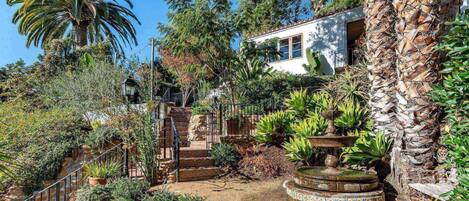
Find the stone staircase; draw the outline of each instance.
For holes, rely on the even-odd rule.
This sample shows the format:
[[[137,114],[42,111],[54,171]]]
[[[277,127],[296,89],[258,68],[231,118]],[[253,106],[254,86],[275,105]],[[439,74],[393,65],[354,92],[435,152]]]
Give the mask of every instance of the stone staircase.
[[[221,172],[220,168],[214,166],[214,160],[211,158],[209,150],[205,146],[206,141],[196,141],[192,143],[188,141],[188,131],[191,114],[190,108],[172,107],[169,116],[173,118],[177,130],[178,130],[181,140],[180,157],[179,182],[205,180],[210,179],[220,174]],[[165,178],[170,182],[176,182],[176,173],[173,160],[161,161],[160,170],[163,173],[161,178]],[[170,122],[168,122],[166,127],[170,126]]]
[[[205,149],[181,149],[180,152],[180,162],[179,181],[183,182],[184,181],[192,181],[205,180],[210,179],[220,174],[221,170],[217,167],[214,166],[214,160],[210,156],[209,150]],[[175,172],[170,173],[170,178],[175,178]]]
[[[186,108],[180,107],[175,107],[171,108],[169,116],[173,118],[177,130],[178,130],[180,137],[181,143],[181,147],[188,147],[190,144],[188,140],[188,131],[191,114],[191,109],[187,107]],[[172,129],[171,132],[172,134]]]

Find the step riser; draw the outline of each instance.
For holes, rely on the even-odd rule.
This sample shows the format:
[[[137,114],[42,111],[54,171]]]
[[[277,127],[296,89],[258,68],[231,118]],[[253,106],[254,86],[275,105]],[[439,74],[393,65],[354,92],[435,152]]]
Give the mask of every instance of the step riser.
[[[180,162],[180,167],[183,168],[201,167],[209,167],[214,166],[214,162],[213,159],[205,158],[196,158],[194,159],[181,159]]]
[[[208,157],[209,155],[209,154],[208,150],[181,150],[180,153],[180,158],[191,158],[204,157]]]
[[[221,170],[217,168],[212,168],[214,169],[181,169],[179,173],[179,182],[195,181],[206,180],[211,179],[221,174],[222,172]],[[175,178],[175,173],[171,173],[170,177]]]

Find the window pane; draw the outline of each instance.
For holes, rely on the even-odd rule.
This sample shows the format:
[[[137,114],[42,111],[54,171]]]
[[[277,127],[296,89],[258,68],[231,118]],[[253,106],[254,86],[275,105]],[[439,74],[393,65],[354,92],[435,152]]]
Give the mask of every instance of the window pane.
[[[280,47],[280,51],[279,49],[280,55],[280,60],[285,60],[289,58],[289,48],[288,46],[287,46]]]
[[[296,36],[292,38],[292,58],[302,57],[302,53],[301,48],[302,50],[301,36]]]
[[[301,50],[297,50],[299,51],[292,51],[292,58],[295,58],[303,56],[302,55],[302,54]]]
[[[280,40],[280,46],[288,46],[289,44],[289,40],[287,39],[282,39],[284,40]]]
[[[289,59],[289,40],[287,39],[285,39],[280,41],[280,50],[279,48],[280,56],[280,60],[285,60]]]
[[[296,36],[292,38],[292,43],[301,43],[301,34],[300,36]]]

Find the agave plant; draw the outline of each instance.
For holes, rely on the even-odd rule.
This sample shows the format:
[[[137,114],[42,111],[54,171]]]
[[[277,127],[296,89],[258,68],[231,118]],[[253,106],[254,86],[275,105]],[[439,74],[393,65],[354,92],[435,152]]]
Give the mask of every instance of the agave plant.
[[[305,138],[301,137],[295,137],[291,139],[288,142],[284,143],[283,147],[286,151],[286,156],[289,160],[297,162],[301,162],[307,165],[309,165],[309,160],[313,157],[314,151],[312,146],[309,141]]]
[[[311,97],[308,93],[306,89],[302,90],[299,90],[291,92],[289,97],[285,100],[285,104],[287,107],[288,111],[295,115],[297,117],[303,119],[311,110],[312,112],[313,106]]]
[[[342,113],[343,114],[336,119],[335,120],[335,125],[344,131],[348,131],[355,130],[359,128],[364,124],[368,111],[365,107],[363,107],[358,103],[350,99],[347,99],[346,101],[340,104],[339,104],[338,108]]]
[[[302,137],[317,136],[324,132],[327,127],[327,120],[324,118],[318,113],[311,113],[309,117],[307,119],[297,122],[292,125],[292,129],[296,137]]]
[[[333,104],[333,99],[329,93],[322,91],[321,92],[315,93],[311,96],[311,99],[313,106],[314,104],[315,112],[318,113],[328,109],[332,108],[334,103]]]
[[[88,177],[103,178],[108,178],[119,175],[120,167],[119,163],[115,162],[92,162],[84,165],[83,166],[84,171],[85,173]]]
[[[345,148],[343,154],[342,152],[343,161],[350,164],[369,165],[374,163],[378,161],[386,161],[387,154],[390,150],[392,146],[392,140],[381,132],[374,134],[369,132],[364,134],[355,142],[354,146],[349,148]]]
[[[289,113],[284,111],[278,111],[262,117],[256,125],[257,129],[255,137],[258,142],[263,143],[272,143],[276,144],[280,143],[280,144],[284,141],[278,138],[282,136],[286,136],[286,134],[290,134],[292,132],[290,124],[294,120],[293,116]]]

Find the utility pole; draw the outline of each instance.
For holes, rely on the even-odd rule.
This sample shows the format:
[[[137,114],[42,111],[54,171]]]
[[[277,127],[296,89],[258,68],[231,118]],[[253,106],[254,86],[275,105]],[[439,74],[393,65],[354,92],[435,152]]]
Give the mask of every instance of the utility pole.
[[[154,82],[154,61],[155,63],[154,57],[155,49],[154,44],[155,46],[154,39],[153,37],[151,40],[151,65],[150,63],[151,69],[151,74],[150,83],[151,81],[150,90],[150,100],[153,101]]]

